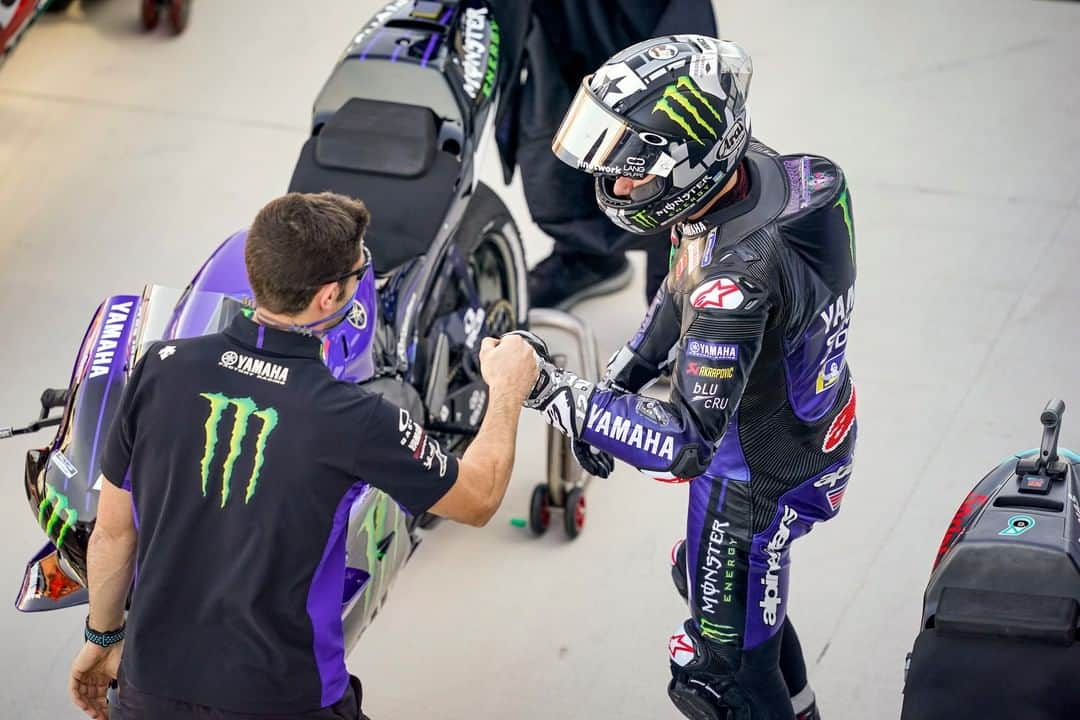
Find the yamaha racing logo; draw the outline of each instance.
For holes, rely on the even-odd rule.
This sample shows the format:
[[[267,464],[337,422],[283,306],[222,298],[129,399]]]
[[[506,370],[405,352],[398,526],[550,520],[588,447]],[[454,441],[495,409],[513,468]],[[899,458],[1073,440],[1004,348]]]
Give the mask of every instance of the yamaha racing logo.
[[[227,351],[221,355],[219,366],[247,376],[280,385],[285,385],[288,378],[288,368],[268,361],[231,351]]]
[[[781,561],[782,553],[786,548],[791,536],[791,526],[799,517],[797,512],[790,507],[785,505],[784,512],[777,530],[765,548],[767,555],[767,570],[761,582],[764,587],[763,597],[759,604],[763,610],[762,617],[764,622],[770,626],[776,626],[778,610],[782,602],[779,575],[782,565]]]
[[[126,301],[113,304],[108,308],[102,330],[95,348],[90,371],[89,378],[94,378],[109,373],[118,344],[119,339],[123,333],[133,307],[133,302]]]

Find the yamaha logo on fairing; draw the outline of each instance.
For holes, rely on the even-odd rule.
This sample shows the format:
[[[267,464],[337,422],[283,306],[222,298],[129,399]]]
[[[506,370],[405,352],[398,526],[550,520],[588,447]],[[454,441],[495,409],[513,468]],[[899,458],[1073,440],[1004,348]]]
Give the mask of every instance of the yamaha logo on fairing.
[[[126,301],[109,306],[107,316],[97,343],[95,347],[89,378],[93,378],[103,375],[108,374],[121,336],[128,321],[133,305],[133,301]]]
[[[590,412],[587,424],[588,429],[624,444],[633,447],[669,461],[673,461],[674,445],[674,438],[669,435],[652,430],[598,407],[592,407]]]
[[[786,547],[791,535],[790,525],[798,519],[798,513],[790,507],[785,505],[784,513],[777,530],[766,547],[767,556],[767,570],[761,582],[764,587],[763,598],[758,605],[763,609],[763,621],[770,626],[775,626],[777,619],[777,612],[782,601],[779,583],[779,572],[781,568],[781,553]]]

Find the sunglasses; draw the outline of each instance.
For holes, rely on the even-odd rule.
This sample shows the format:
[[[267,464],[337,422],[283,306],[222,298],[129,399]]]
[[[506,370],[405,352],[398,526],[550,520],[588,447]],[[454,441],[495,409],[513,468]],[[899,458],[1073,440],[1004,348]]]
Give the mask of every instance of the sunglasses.
[[[364,246],[363,253],[363,261],[360,267],[350,271],[342,275],[315,283],[308,287],[317,288],[327,284],[342,282],[354,277],[359,281],[361,280],[368,270],[371,264],[371,258],[368,249]]]

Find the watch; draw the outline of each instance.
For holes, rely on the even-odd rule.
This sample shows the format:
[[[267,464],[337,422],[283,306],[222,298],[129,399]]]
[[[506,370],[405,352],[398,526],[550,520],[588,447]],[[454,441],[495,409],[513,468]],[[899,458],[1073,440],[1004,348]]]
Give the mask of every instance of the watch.
[[[91,628],[89,624],[89,616],[87,616],[84,633],[85,640],[101,647],[107,648],[117,644],[123,640],[125,636],[126,623],[122,625],[118,629],[105,632],[98,631]]]

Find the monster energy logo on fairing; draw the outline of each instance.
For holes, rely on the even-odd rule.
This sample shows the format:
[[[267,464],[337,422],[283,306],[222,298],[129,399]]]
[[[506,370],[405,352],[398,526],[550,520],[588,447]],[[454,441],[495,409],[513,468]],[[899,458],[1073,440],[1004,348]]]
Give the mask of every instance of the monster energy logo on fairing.
[[[702,115],[706,110],[723,126],[723,118],[706,97],[697,87],[690,76],[678,76],[676,83],[666,87],[661,97],[654,106],[653,112],[661,111],[687,133],[689,137],[701,145],[705,144],[693,127],[698,126],[711,135],[714,140],[720,139],[715,128]],[[695,107],[695,101],[700,107]]]
[[[201,482],[202,494],[206,498],[210,471],[216,452],[219,424],[226,408],[234,407],[234,413],[228,451],[222,467],[221,508],[225,507],[230,493],[230,484],[235,465],[242,453],[242,447],[253,417],[262,422],[255,440],[255,454],[245,493],[244,502],[248,503],[255,493],[268,438],[278,423],[278,412],[273,408],[259,409],[251,398],[231,398],[218,393],[200,393],[210,404],[209,414],[205,424],[206,437],[203,457],[201,461]]]
[[[737,641],[739,636],[734,627],[711,622],[707,619],[703,618],[699,620],[699,628],[702,636],[708,639],[713,640],[721,644],[733,644]]]
[[[57,549],[62,548],[66,535],[76,524],[78,517],[77,511],[69,506],[69,501],[66,495],[58,492],[50,485],[46,484],[46,493],[39,505],[38,524],[45,529],[47,535],[52,538],[57,522],[62,522],[55,544]],[[48,510],[48,519],[46,519]]]

